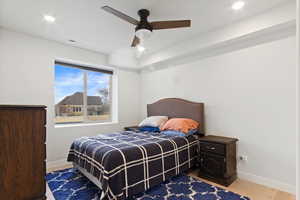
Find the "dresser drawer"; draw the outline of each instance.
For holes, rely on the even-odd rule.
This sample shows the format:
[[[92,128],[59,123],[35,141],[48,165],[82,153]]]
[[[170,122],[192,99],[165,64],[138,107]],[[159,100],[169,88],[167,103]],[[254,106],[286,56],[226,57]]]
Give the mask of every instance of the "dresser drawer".
[[[200,148],[202,152],[217,153],[215,154],[225,155],[226,151],[225,150],[225,145],[216,143],[206,142],[200,142]]]

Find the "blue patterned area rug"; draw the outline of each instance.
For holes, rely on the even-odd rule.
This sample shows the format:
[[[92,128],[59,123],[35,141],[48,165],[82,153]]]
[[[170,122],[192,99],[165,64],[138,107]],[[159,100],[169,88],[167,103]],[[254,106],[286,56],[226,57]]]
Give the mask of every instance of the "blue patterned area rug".
[[[153,188],[144,193],[143,193],[131,199],[142,200],[210,200],[250,200],[249,198],[227,191],[217,187],[213,186],[191,177],[186,175],[182,175],[173,178],[170,180],[165,182],[160,185]],[[56,200],[99,200],[101,195],[101,190],[91,182],[77,170],[73,168],[57,171],[47,174],[46,179],[48,183],[49,187],[53,194]]]

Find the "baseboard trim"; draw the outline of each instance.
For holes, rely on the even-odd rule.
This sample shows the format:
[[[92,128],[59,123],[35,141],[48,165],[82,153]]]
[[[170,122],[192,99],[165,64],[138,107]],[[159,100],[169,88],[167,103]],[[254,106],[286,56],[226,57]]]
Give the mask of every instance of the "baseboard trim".
[[[281,182],[276,180],[263,177],[248,173],[240,171],[238,173],[238,177],[241,179],[245,180],[259,184],[272,188],[282,191],[290,193],[295,195],[296,193],[296,186],[291,185],[286,183]]]
[[[65,166],[70,164],[69,161],[68,163],[66,158],[65,158],[63,159],[62,159],[54,161],[47,161],[46,163],[47,169],[53,168],[57,168]]]

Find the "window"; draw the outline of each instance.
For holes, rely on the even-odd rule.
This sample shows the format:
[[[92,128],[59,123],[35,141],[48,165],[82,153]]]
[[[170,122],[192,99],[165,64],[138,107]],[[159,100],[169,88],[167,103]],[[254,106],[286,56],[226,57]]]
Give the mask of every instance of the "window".
[[[70,123],[102,122],[108,122],[112,120],[112,81],[113,71],[93,68],[59,62],[55,62],[55,124]]]

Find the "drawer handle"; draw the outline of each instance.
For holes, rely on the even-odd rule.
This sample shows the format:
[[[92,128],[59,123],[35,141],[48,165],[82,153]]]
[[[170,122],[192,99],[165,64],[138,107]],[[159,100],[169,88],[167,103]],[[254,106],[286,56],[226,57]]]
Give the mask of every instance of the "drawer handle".
[[[211,150],[215,150],[217,148],[213,147],[207,147],[207,149]]]

